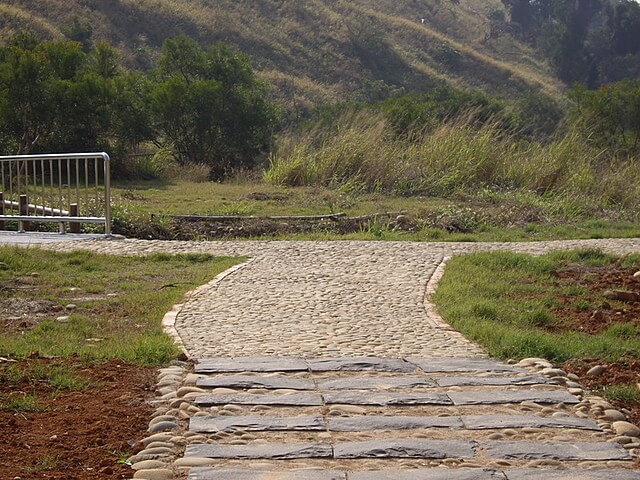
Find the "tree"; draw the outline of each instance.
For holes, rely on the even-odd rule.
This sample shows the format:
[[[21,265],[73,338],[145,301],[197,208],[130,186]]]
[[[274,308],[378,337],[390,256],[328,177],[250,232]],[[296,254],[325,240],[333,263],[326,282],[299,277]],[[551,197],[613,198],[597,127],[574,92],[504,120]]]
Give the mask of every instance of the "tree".
[[[157,75],[158,80],[150,95],[150,104],[155,126],[162,142],[172,144],[177,159],[181,162],[208,163],[214,177],[221,178],[232,169],[241,166],[252,166],[255,156],[268,145],[277,116],[275,107],[266,100],[265,85],[257,79],[246,56],[227,45],[221,43],[210,47],[206,50],[194,41],[185,37],[165,40],[162,50]]]
[[[590,91],[586,87],[578,85],[570,92],[570,98],[575,102],[571,113],[574,121],[586,130],[589,138],[598,144],[626,152],[638,152],[640,148],[640,79],[628,79],[623,81],[600,87],[599,89]]]

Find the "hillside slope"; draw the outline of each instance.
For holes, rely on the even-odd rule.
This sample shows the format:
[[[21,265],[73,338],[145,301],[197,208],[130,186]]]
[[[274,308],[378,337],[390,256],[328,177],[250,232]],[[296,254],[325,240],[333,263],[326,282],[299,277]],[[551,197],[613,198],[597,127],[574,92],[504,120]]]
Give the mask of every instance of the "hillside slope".
[[[390,88],[421,89],[439,80],[455,86],[474,87],[502,97],[509,97],[530,89],[540,89],[556,97],[564,87],[550,72],[548,66],[525,45],[515,39],[501,21],[504,11],[500,0],[254,0],[1,0],[0,5],[0,35],[5,38],[19,29],[30,29],[47,38],[62,38],[61,28],[70,25],[75,16],[90,23],[94,40],[105,39],[119,49],[126,64],[135,68],[145,68],[151,65],[164,38],[184,33],[204,43],[223,41],[233,44],[252,57],[255,67],[276,86],[280,100],[297,109],[319,101],[334,101],[351,96],[358,91],[373,99]]]

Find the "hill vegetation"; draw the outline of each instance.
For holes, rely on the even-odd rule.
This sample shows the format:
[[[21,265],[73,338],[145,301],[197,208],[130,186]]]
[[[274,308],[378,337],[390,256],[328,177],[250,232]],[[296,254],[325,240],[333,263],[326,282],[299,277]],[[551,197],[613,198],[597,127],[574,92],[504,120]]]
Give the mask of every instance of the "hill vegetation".
[[[304,116],[313,104],[330,103],[356,97],[362,100],[379,100],[398,90],[424,90],[439,82],[459,88],[470,87],[503,97],[514,97],[526,91],[539,90],[557,97],[563,88],[544,59],[531,45],[514,35],[504,19],[507,11],[500,0],[416,0],[399,2],[388,0],[257,0],[120,0],[96,1],[74,0],[2,0],[0,4],[0,33],[5,39],[25,27],[46,39],[61,39],[65,36],[86,42],[88,37],[95,41],[104,40],[117,48],[127,67],[145,70],[153,67],[165,38],[186,35],[205,45],[223,41],[248,54],[260,75],[274,85],[278,100],[297,116]]]

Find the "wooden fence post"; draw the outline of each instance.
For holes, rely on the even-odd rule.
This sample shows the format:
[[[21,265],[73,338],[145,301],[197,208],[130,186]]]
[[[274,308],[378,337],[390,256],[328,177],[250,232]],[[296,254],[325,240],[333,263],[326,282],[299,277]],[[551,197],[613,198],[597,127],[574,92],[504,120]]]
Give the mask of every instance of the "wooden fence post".
[[[28,215],[29,211],[28,210],[28,199],[27,195],[20,195],[19,200],[19,209],[20,215]],[[18,230],[21,232],[27,231],[30,229],[31,223],[27,221],[19,221],[19,226]]]
[[[79,215],[79,207],[77,203],[71,203],[69,209],[69,215],[73,217],[78,217]],[[70,222],[69,225],[69,232],[72,233],[80,233],[80,228],[81,226],[79,222]]]

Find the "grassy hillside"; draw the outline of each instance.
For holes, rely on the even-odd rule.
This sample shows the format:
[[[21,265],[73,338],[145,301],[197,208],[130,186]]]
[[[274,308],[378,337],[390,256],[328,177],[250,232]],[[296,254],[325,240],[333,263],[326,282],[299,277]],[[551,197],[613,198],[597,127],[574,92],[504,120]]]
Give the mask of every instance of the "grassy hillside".
[[[318,101],[336,101],[362,91],[372,99],[391,86],[418,90],[440,79],[454,86],[474,87],[499,96],[511,96],[526,90],[539,88],[556,97],[564,86],[549,72],[548,66],[525,45],[513,38],[499,18],[504,11],[501,0],[409,0],[400,2],[389,0],[19,0],[1,0],[0,5],[0,35],[5,38],[19,29],[28,28],[47,38],[62,38],[61,29],[71,24],[75,15],[92,26],[94,40],[104,39],[118,47],[126,64],[135,68],[149,67],[165,37],[186,34],[204,43],[224,41],[235,45],[252,57],[254,64],[264,77],[273,83],[281,100],[295,111]]]

